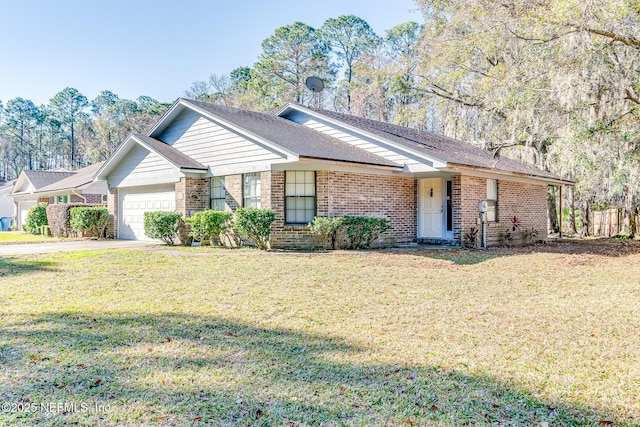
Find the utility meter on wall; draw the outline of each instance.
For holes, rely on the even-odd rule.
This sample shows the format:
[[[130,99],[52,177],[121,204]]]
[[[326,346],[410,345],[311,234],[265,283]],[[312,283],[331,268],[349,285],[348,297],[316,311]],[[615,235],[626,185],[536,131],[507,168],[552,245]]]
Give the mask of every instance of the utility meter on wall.
[[[486,213],[488,208],[487,201],[485,200],[483,200],[479,202],[478,208],[480,213]]]

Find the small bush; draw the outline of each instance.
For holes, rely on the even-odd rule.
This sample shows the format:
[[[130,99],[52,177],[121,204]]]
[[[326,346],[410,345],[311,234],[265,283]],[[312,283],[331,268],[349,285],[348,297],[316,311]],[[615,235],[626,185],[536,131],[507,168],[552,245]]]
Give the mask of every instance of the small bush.
[[[336,249],[336,243],[338,231],[343,224],[342,217],[315,217],[311,224],[311,228],[313,233],[322,237],[326,239],[329,243],[332,249]]]
[[[252,241],[259,249],[264,250],[268,249],[271,231],[271,225],[275,218],[275,214],[272,209],[248,208],[238,208],[236,211],[236,222],[234,227],[241,237]]]
[[[478,247],[477,246],[477,239],[480,229],[479,227],[473,226],[471,227],[470,227],[469,231],[464,234],[463,239],[463,243],[465,247],[474,248]]]
[[[345,228],[346,234],[349,240],[349,249],[369,248],[371,243],[383,233],[391,228],[389,221],[384,218],[376,218],[356,216],[344,216],[342,219],[342,224]]]
[[[48,204],[47,203],[41,202],[30,208],[27,214],[23,228],[23,230],[30,234],[40,234],[41,228],[43,226],[47,226],[48,224],[46,209]]]
[[[190,236],[197,240],[221,241],[221,235],[227,234],[232,228],[232,222],[233,214],[229,212],[209,210],[205,210],[192,215],[187,221],[191,226]]]
[[[175,240],[184,222],[182,215],[177,212],[154,211],[152,212],[144,212],[144,231],[147,236],[153,239],[159,239],[169,245],[174,245]]]
[[[103,236],[109,221],[109,215],[107,207],[97,206],[95,207],[74,207],[69,210],[70,214],[70,224],[71,228],[81,234],[84,232],[89,232],[94,236],[98,238]]]

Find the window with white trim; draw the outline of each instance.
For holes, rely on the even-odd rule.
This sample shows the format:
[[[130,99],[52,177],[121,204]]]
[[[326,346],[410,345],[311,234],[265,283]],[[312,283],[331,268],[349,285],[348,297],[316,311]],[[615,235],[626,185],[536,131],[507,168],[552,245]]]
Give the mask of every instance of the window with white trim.
[[[261,188],[260,173],[250,173],[243,175],[243,207],[248,207],[261,208]]]
[[[211,180],[211,210],[224,211],[225,209],[225,180],[224,176],[220,177],[213,177]]]
[[[290,224],[307,224],[313,221],[316,213],[316,176],[314,171],[287,171],[285,177],[285,223]]]
[[[497,180],[493,179],[487,179],[487,198],[486,196],[487,204],[487,221],[492,222],[497,222],[497,203],[498,199]]]

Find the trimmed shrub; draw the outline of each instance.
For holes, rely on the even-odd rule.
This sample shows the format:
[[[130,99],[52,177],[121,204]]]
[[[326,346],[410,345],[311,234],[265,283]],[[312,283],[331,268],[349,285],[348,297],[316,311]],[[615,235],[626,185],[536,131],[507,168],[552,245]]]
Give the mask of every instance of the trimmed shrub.
[[[105,231],[109,221],[109,213],[106,207],[100,206],[95,206],[93,207],[76,207],[70,208],[70,225],[72,229],[81,234],[84,232],[89,232],[97,238],[103,237]]]
[[[27,233],[32,234],[40,234],[42,226],[47,226],[48,224],[46,209],[48,204],[43,202],[37,204],[30,208],[27,214],[23,228]]]
[[[227,234],[232,228],[232,222],[233,214],[229,212],[210,210],[205,210],[192,215],[187,221],[191,226],[191,231],[189,232],[189,236],[196,240],[209,240],[213,243],[214,239],[218,242],[222,241],[220,235]]]
[[[102,206],[104,205],[96,205],[76,203],[70,204],[51,204],[47,206],[46,211],[49,226],[51,232],[54,237],[67,237],[75,235],[75,233],[70,224],[70,209],[76,207],[81,207]]]
[[[174,245],[175,240],[181,228],[184,224],[184,220],[181,214],[177,212],[156,211],[152,212],[144,212],[144,231],[147,236],[153,239],[159,239],[169,245]]]
[[[313,233],[322,237],[326,239],[330,245],[332,250],[336,248],[336,243],[338,231],[343,224],[342,217],[315,217],[311,224],[311,229]]]
[[[259,249],[264,250],[268,249],[271,231],[271,225],[275,218],[275,214],[272,209],[256,208],[238,208],[236,211],[236,217],[235,228],[241,237],[252,241]]]
[[[345,233],[349,240],[349,249],[369,248],[371,243],[383,233],[391,228],[389,221],[384,218],[376,218],[357,216],[344,216],[342,219],[342,226],[345,227]]]

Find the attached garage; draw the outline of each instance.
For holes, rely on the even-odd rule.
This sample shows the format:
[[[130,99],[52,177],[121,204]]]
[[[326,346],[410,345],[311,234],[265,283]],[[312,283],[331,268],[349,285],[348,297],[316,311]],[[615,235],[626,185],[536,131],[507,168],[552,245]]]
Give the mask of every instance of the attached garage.
[[[144,212],[149,211],[175,211],[175,186],[171,184],[158,185],[123,188],[119,188],[119,202],[120,212],[118,224],[118,238],[128,240],[152,240],[144,234]]]

